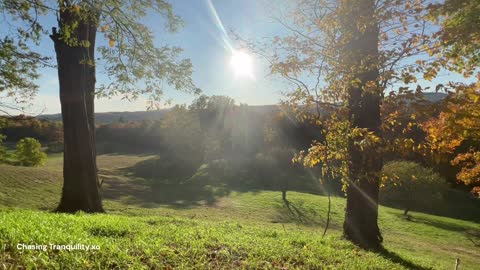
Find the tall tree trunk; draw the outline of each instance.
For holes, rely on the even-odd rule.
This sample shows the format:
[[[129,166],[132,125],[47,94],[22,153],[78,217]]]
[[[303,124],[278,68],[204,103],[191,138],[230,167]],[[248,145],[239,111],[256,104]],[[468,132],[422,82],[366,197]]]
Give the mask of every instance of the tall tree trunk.
[[[95,171],[98,172],[97,161],[97,156],[96,141],[95,137],[96,133],[95,116],[95,109],[94,105],[95,97],[96,72],[95,66],[93,63],[89,66],[88,75],[89,77],[87,89],[86,102],[88,121],[91,132],[92,141],[94,142],[93,148],[95,167]],[[96,34],[97,30],[95,25],[90,25],[89,39],[92,40],[92,44],[89,48],[89,58],[93,61],[95,61],[95,48]],[[101,185],[97,175],[97,183],[100,190]]]
[[[64,131],[64,182],[61,200],[57,208],[57,212],[74,212],[78,211],[93,212],[104,212],[99,191],[96,161],[95,141],[94,137],[95,127],[93,113],[94,94],[95,82],[94,52],[96,28],[95,23],[84,19],[79,21],[78,27],[69,33],[79,41],[89,41],[89,47],[67,44],[62,37],[62,33],[67,25],[78,19],[74,13],[68,9],[60,12],[59,24],[61,33],[57,33],[55,27],[51,36],[54,43],[57,59],[62,116]]]
[[[357,83],[350,82],[348,86],[349,96],[348,102],[349,116],[352,127],[366,128],[380,137],[380,100],[381,94],[378,88],[379,71],[376,63],[378,59],[378,41],[379,29],[374,17],[375,7],[375,0],[347,0],[342,2],[344,30],[349,34],[344,57],[346,67],[352,72],[351,76]],[[379,178],[378,174],[382,166],[382,158],[372,149],[360,150],[352,141],[348,149],[351,161],[349,169],[351,176],[347,190],[347,201],[344,225],[344,234],[347,239],[364,248],[378,248],[383,240],[377,223],[378,215]]]

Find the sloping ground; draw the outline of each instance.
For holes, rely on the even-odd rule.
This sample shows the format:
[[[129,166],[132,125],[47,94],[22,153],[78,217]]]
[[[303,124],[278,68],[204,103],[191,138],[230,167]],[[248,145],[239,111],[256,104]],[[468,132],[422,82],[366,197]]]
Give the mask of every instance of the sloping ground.
[[[258,269],[268,268],[283,269],[397,269],[422,268],[413,264],[394,260],[389,253],[376,253],[363,251],[336,237],[325,238],[300,230],[287,232],[277,228],[269,228],[260,226],[244,225],[238,222],[212,222],[172,217],[129,217],[114,215],[69,215],[20,210],[0,212],[0,261],[7,269],[11,267],[51,269],[174,269],[233,269],[237,268]],[[18,250],[18,243],[29,244],[46,244],[45,250]],[[73,251],[53,249],[50,245],[72,244]],[[80,245],[98,246],[99,250],[84,250]]]
[[[53,210],[60,199],[63,177],[62,171],[63,157],[58,154],[49,155],[47,163],[41,167],[29,167],[15,166],[0,164],[0,207],[3,206],[34,209]],[[118,176],[118,169],[131,166],[140,161],[149,157],[147,156],[106,155],[98,157],[99,173],[100,179],[105,180],[105,189],[112,192],[116,192],[116,189],[108,189],[109,183],[115,184],[119,181],[109,181],[109,178],[121,177],[121,180],[126,181],[125,177]],[[133,194],[133,190],[128,189],[132,186],[131,182],[129,188],[125,190]]]
[[[476,269],[480,263],[480,225],[475,222],[413,212],[410,220],[403,218],[401,210],[380,206],[380,225],[384,238],[385,251],[377,253],[361,251],[340,238],[345,199],[332,197],[332,221],[326,238],[321,237],[325,223],[328,201],[326,197],[293,192],[288,193],[290,207],[284,207],[279,192],[264,191],[254,192],[239,192],[230,190],[219,192],[212,186],[174,186],[185,190],[185,194],[177,194],[181,199],[164,200],[167,192],[160,190],[149,180],[133,176],[128,168],[151,157],[143,156],[110,155],[98,157],[106,209],[110,215],[62,215],[18,209],[22,208],[39,209],[53,209],[59,198],[61,189],[61,156],[52,156],[44,168],[28,168],[0,165],[0,208],[7,209],[0,212],[0,264],[21,266],[38,265],[44,268],[64,268],[71,265],[73,269],[94,268],[152,268],[156,269],[187,268],[246,268],[311,269],[326,268],[349,269],[452,269],[456,258],[460,258],[461,264],[459,269]],[[77,243],[101,245],[101,250],[93,252],[75,251],[69,252],[50,250],[46,252],[17,250],[15,245],[22,242],[27,244],[42,243],[73,244]],[[194,190],[202,189],[202,195],[211,192],[210,196],[191,197]]]
[[[50,159],[47,166],[38,168],[14,166],[0,164],[0,205],[12,207],[43,209],[53,209],[56,203],[59,201],[61,189],[62,173],[57,166],[50,166],[51,163],[55,163],[57,159]]]

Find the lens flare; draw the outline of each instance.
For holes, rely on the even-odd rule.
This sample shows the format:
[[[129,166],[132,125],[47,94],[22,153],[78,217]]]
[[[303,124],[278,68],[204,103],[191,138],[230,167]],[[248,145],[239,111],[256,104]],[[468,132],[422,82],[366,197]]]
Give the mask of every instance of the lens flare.
[[[253,63],[254,65],[253,57],[246,52],[241,50],[236,50],[232,45],[232,43],[222,22],[211,0],[207,0],[207,4],[211,14],[220,33],[220,38],[216,37],[216,38],[221,40],[222,44],[226,51],[231,54],[230,64],[232,68],[234,73],[235,79],[247,78],[255,81]]]
[[[243,51],[234,51],[232,54],[230,63],[235,75],[236,80],[237,79],[242,78],[247,78],[254,79],[253,70],[253,58],[247,53]]]

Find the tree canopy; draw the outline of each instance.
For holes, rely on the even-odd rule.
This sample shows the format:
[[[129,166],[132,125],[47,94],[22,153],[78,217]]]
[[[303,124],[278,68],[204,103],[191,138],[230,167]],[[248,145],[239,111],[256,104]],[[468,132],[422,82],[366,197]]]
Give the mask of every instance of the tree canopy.
[[[34,5],[29,1],[15,1],[5,0],[0,2],[0,13],[2,13],[5,19],[11,18],[20,19],[15,21],[15,25],[6,22],[2,25],[5,26],[0,34],[0,93],[4,98],[7,97],[14,99],[16,104],[5,103],[0,101],[0,112],[7,113],[7,109],[19,110],[31,100],[38,90],[38,86],[35,80],[39,78],[38,68],[48,63],[48,58],[31,49],[31,44],[39,44],[42,33],[42,27],[36,19],[46,11],[41,5]]]
[[[183,21],[174,13],[172,5],[165,1],[159,0],[125,1],[98,1],[92,0],[76,1],[60,0],[62,1],[26,0],[15,1],[5,0],[0,2],[0,11],[13,21],[9,27],[14,34],[3,37],[0,43],[0,58],[2,75],[0,81],[0,90],[7,91],[8,95],[16,94],[28,97],[39,88],[35,81],[38,77],[38,71],[39,65],[47,61],[46,54],[32,51],[33,45],[46,41],[41,37],[49,32],[38,18],[42,16],[51,16],[55,17],[61,12],[68,12],[74,19],[62,26],[58,33],[62,39],[71,46],[81,46],[88,47],[92,44],[87,40],[80,40],[74,33],[82,21],[91,21],[101,34],[102,40],[96,48],[102,57],[95,59],[90,59],[88,64],[99,66],[103,68],[108,78],[97,86],[96,93],[98,97],[106,97],[118,94],[127,99],[133,99],[143,95],[149,96],[149,107],[155,108],[165,89],[165,83],[174,89],[190,92],[200,92],[191,79],[192,65],[189,59],[180,59],[182,48],[165,45],[159,47],[155,41],[153,32],[143,22],[144,17],[152,13],[158,14],[163,21],[165,28],[168,32],[177,32],[183,25]]]

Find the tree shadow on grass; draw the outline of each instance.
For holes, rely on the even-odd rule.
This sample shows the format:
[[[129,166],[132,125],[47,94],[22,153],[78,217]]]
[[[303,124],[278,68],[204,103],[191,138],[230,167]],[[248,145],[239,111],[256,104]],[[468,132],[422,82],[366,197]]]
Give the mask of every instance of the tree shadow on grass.
[[[464,226],[450,222],[442,222],[426,218],[418,217],[414,217],[410,220],[413,222],[421,223],[441,229],[449,231],[462,232],[465,237],[477,247],[480,247],[480,230],[476,229],[474,229],[468,226]]]
[[[480,247],[480,230],[467,230],[465,233],[466,238],[473,243],[475,247]]]
[[[387,248],[382,247],[377,250],[376,249],[376,253],[384,258],[401,265],[407,268],[407,269],[420,270],[429,270],[434,268],[425,267],[414,263],[401,257],[401,256],[394,252],[386,249]]]
[[[126,144],[110,143],[103,142],[101,141],[97,141],[96,145],[97,155],[125,155],[140,156],[144,156],[157,155],[159,151],[158,149],[152,150],[154,149],[149,149],[145,147],[139,146],[135,144],[130,145]]]
[[[413,215],[409,215],[409,219],[408,219],[410,222],[419,223],[434,227],[442,230],[460,232],[475,231],[469,226],[467,226],[447,221],[441,221],[433,219],[428,217],[415,215],[416,214],[411,214]],[[404,216],[400,214],[396,215],[400,218],[404,218]],[[477,230],[478,234],[480,234],[480,230]]]
[[[282,204],[277,206],[277,214],[274,222],[281,223],[293,223],[305,225],[310,226],[316,226],[325,223],[325,220],[319,216],[318,212],[314,208],[310,207],[304,205],[303,201],[295,202],[296,203],[286,200]]]
[[[126,177],[119,177],[111,176],[103,177],[105,183],[104,194],[104,198],[121,201],[123,203],[148,208],[157,207],[162,204],[177,208],[187,208],[202,205],[214,205],[219,198],[227,195],[231,192],[226,186],[217,183],[213,184],[209,182],[208,175],[203,177],[193,177],[197,175],[194,169],[185,166],[176,162],[163,161],[158,158],[153,158],[139,162],[133,166],[126,168],[117,169],[118,174]]]
[[[471,198],[469,192],[456,189],[450,189],[444,196],[442,200],[437,203],[429,205],[424,205],[422,206],[418,205],[411,209],[412,211],[425,213],[427,214],[445,217],[467,221],[480,223],[480,215],[478,215],[478,210],[480,207],[480,200],[476,198]],[[398,209],[403,211],[406,208],[400,204],[392,202],[383,202],[382,200],[381,205],[382,205]]]
[[[168,204],[168,205],[180,208],[202,205],[214,205],[220,197],[226,196],[231,192],[225,187],[216,187],[209,185],[204,185],[200,183],[196,183],[189,181],[179,183],[159,183],[153,182],[150,187],[151,189],[151,201],[160,204]]]
[[[102,197],[105,199],[116,200],[121,202],[135,205],[145,203],[149,199],[150,193],[143,179],[137,179],[129,178],[128,181],[120,177],[108,175],[99,175],[102,186],[101,188],[102,192]]]

